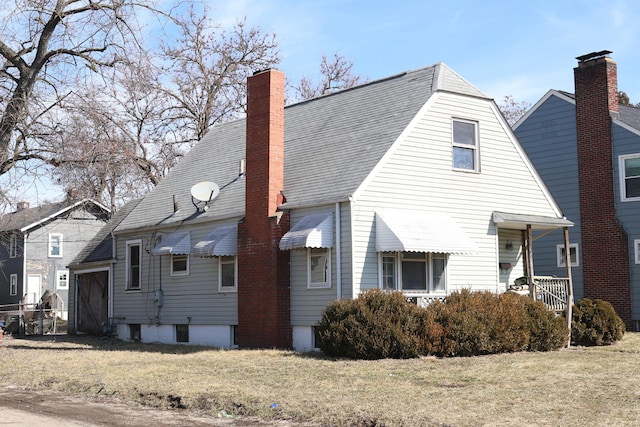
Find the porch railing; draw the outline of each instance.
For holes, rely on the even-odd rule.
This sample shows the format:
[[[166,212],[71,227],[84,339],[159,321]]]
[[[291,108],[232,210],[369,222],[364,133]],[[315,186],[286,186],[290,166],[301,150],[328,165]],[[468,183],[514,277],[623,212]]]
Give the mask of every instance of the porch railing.
[[[536,300],[543,302],[549,309],[558,312],[565,312],[568,304],[573,304],[573,301],[570,301],[571,296],[570,289],[570,279],[550,276],[534,276],[534,293]]]

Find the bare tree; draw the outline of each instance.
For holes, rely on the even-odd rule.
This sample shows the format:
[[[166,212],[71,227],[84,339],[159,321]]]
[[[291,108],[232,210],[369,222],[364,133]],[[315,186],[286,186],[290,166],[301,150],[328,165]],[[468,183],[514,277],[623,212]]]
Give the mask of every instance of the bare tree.
[[[512,95],[506,95],[498,106],[498,107],[504,116],[510,126],[512,126],[528,111],[531,106],[530,102],[524,101],[516,101]]]
[[[296,94],[296,98],[303,100],[309,99],[323,95],[355,86],[366,81],[361,76],[352,74],[353,62],[335,52],[330,60],[326,55],[323,55],[320,65],[320,81],[316,82],[306,76],[302,78],[298,84],[293,87]]]
[[[0,24],[0,111],[0,175],[4,174],[22,162],[37,160],[55,166],[65,161],[47,147],[48,138],[60,131],[54,120],[59,104],[68,96],[77,80],[90,73],[100,71],[103,67],[112,65],[121,59],[126,46],[134,43],[136,30],[132,11],[143,3],[133,0],[9,0],[3,4],[3,18]]]
[[[185,133],[183,137],[185,141],[199,141],[213,125],[236,117],[245,111],[246,99],[246,80],[253,72],[275,66],[280,62],[275,34],[262,32],[259,28],[247,28],[245,19],[240,21],[230,30],[225,30],[213,24],[209,18],[207,10],[199,15],[192,8],[185,17],[176,21],[180,35],[175,44],[163,45],[162,52],[169,84],[164,83],[159,89],[168,95],[172,102],[169,120],[181,125]]]

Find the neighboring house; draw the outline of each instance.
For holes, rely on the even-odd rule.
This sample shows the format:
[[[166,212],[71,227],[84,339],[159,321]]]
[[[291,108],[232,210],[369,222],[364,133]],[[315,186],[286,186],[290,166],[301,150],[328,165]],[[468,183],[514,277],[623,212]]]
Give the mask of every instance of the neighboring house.
[[[28,304],[27,309],[32,309],[40,300],[45,291],[56,292],[64,304],[62,317],[67,318],[68,293],[70,276],[67,265],[104,224],[109,215],[109,210],[95,201],[85,199],[78,201],[64,202],[44,205],[32,208],[25,202],[21,202],[15,212],[0,216],[0,231],[3,243],[0,247],[0,304],[5,309],[17,309],[20,303]]]
[[[325,96],[284,107],[284,74],[270,69],[248,78],[248,117],[214,127],[155,189],[148,194],[115,229],[117,262],[114,266],[113,311],[120,338],[155,342],[200,344],[224,347],[290,347],[305,351],[315,347],[315,326],[327,304],[337,299],[357,297],[361,291],[373,288],[398,290],[420,305],[464,288],[501,292],[532,268],[530,252],[533,230],[565,229],[573,224],[565,219],[493,101],[445,65],[440,63]]]
[[[68,333],[102,334],[106,325],[112,324],[112,307],[111,298],[113,285],[112,278],[112,272],[115,256],[112,231],[130,212],[139,203],[140,199],[135,199],[122,206],[86,245],[82,249],[68,266],[70,282],[69,286],[68,307],[69,318],[67,329]]]
[[[574,68],[575,94],[551,89],[514,127],[517,137],[563,210],[576,224],[570,248],[571,260],[576,297],[600,298],[611,302],[628,327],[638,330],[640,321],[640,109],[618,104],[617,66],[609,56],[610,52],[604,51],[578,57],[578,66]],[[559,274],[563,265],[562,241],[549,235],[536,242],[535,257],[537,265],[536,273]]]

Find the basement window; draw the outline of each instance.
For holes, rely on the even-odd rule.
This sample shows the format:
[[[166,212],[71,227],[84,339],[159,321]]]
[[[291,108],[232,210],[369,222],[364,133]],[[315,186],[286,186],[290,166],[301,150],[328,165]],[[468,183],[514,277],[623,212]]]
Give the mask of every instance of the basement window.
[[[189,325],[187,324],[176,324],[175,326],[176,338],[176,342],[181,343],[188,343],[189,341]]]

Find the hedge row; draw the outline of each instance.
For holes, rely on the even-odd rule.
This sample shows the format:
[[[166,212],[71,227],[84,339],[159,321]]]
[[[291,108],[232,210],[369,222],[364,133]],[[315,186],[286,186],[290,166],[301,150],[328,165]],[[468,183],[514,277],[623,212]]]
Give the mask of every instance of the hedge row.
[[[327,306],[317,327],[320,349],[329,356],[358,359],[411,358],[424,355],[449,356],[469,356],[521,351],[545,351],[556,350],[566,345],[569,339],[569,333],[564,316],[557,316],[546,308],[544,304],[514,293],[471,292],[467,290],[452,294],[442,302],[434,302],[424,309],[412,304],[399,292],[384,292],[376,289],[365,292],[357,299],[336,301]],[[625,326],[607,302],[593,302],[587,300],[575,305],[572,331],[573,341],[582,345],[599,345],[621,339]]]

